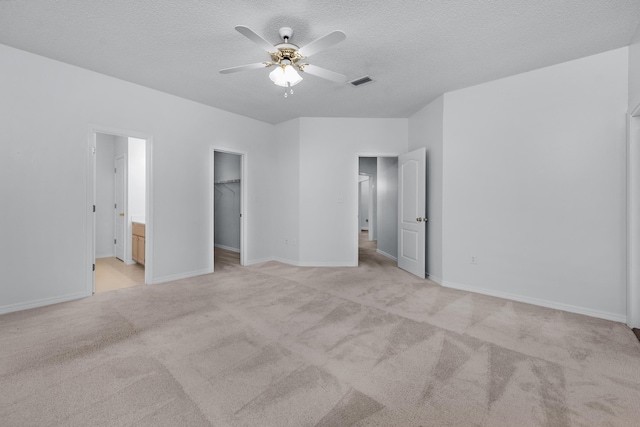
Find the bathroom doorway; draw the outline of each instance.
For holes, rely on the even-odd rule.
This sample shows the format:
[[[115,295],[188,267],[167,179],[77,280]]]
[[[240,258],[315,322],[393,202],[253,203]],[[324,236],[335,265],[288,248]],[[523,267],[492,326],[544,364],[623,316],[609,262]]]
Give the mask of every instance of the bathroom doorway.
[[[94,263],[93,292],[103,292],[146,284],[147,242],[146,224],[147,214],[147,140],[106,132],[95,132],[94,179],[94,214],[93,255]]]

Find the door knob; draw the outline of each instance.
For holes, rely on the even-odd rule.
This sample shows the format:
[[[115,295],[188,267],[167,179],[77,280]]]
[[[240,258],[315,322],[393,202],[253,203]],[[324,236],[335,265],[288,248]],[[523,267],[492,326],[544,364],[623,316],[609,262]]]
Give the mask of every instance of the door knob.
[[[124,213],[120,213],[119,216],[124,217]]]
[[[421,217],[417,217],[419,218],[416,218],[417,223],[418,222],[422,222],[422,218]]]

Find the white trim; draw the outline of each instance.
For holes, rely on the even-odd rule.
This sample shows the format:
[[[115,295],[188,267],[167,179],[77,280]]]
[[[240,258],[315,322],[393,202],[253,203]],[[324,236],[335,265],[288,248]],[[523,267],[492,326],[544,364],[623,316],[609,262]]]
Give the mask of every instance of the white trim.
[[[235,149],[211,145],[210,148],[210,165],[209,184],[210,212],[209,216],[211,220],[208,246],[212,251],[209,258],[211,261],[211,272],[215,271],[214,258],[213,250],[215,246],[215,199],[214,195],[215,189],[214,178],[215,174],[214,167],[214,157],[216,151],[241,156],[241,173],[240,190],[241,194],[240,201],[240,210],[241,214],[240,225],[240,248],[238,252],[240,253],[240,266],[250,265],[246,260],[246,254],[248,251],[247,238],[249,231],[247,228],[248,221],[246,220],[249,210],[247,194],[247,182],[249,157],[247,152]]]
[[[597,310],[566,304],[530,297],[519,295],[472,286],[445,281],[442,281],[442,286],[455,289],[496,297],[509,300],[521,302],[543,307],[565,311],[618,322],[624,323],[626,318],[624,315]]]
[[[280,261],[274,257],[264,257],[266,258],[261,258],[253,260],[250,260],[246,261],[245,265],[247,266],[261,264],[269,262],[274,261],[284,262],[285,261]],[[286,262],[286,263],[290,263],[288,262]]]
[[[273,261],[289,265],[292,265],[298,267],[302,267],[302,266],[299,261],[290,260],[282,258],[275,256],[276,257],[272,257],[271,261]]]
[[[431,275],[428,273],[427,272],[426,277],[427,279],[432,281],[442,286],[443,284],[443,280],[437,276]]]
[[[96,230],[95,221],[95,213],[92,208],[96,203],[96,153],[97,139],[95,127],[89,127],[87,151],[86,178],[86,205],[87,209],[85,219],[86,244],[85,257],[85,291],[83,296],[89,296],[93,295],[95,288],[95,272],[94,268],[96,256],[95,251]]]
[[[385,252],[380,250],[381,249],[376,249],[376,253],[377,253],[395,261],[397,261],[397,257],[395,257]]]
[[[96,259],[107,258],[114,258],[115,256],[115,254],[113,253],[107,253],[103,254],[96,254]]]
[[[240,249],[218,244],[215,244],[214,247],[219,248],[237,253],[240,253]]]
[[[339,261],[335,262],[299,262],[297,266],[304,267],[358,267],[358,263]]]
[[[80,299],[86,297],[85,292],[80,292],[82,293],[78,293],[55,297],[41,299],[24,302],[2,306],[0,306],[0,314],[3,314],[30,309],[75,300]]]
[[[358,267],[352,263],[344,262],[302,262],[285,259],[278,257],[267,257],[263,258],[249,261],[246,265],[252,265],[261,264],[273,261],[297,267]]]
[[[210,274],[214,272],[210,269],[205,269],[189,272],[155,278],[151,284],[159,284],[174,281],[195,277]]]
[[[153,155],[154,139],[152,135],[146,136],[145,152],[145,168],[146,172],[145,187],[145,266],[145,284],[152,283],[153,279],[154,248],[153,243],[154,239],[153,196],[154,193],[153,188]]]
[[[626,261],[626,316],[625,323],[632,328],[640,328],[640,217],[640,104],[630,112],[627,118],[628,131],[627,136],[627,160],[626,164],[627,170],[626,188],[627,210],[626,250],[627,254]]]
[[[123,195],[123,206],[124,220],[123,252],[124,252],[122,261],[127,265],[135,264],[132,258],[132,245],[127,244],[132,240],[132,228],[129,220],[128,209],[128,142],[127,144],[127,148],[123,154],[114,158],[113,161],[115,170],[118,159],[123,159],[123,182],[124,188],[122,189]],[[118,216],[117,209],[114,209],[114,241],[121,237],[117,235],[117,226]],[[115,195],[117,191],[117,173],[114,173],[114,202],[117,203]],[[114,242],[113,251],[117,256],[117,246]]]

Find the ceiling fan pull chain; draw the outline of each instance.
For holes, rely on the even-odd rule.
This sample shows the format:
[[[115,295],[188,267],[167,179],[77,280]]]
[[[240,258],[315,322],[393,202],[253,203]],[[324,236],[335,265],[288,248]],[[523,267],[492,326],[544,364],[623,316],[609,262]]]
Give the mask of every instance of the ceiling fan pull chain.
[[[287,87],[285,89],[284,97],[287,98],[289,94],[293,95],[293,89],[291,87],[291,83],[289,82],[287,82]]]

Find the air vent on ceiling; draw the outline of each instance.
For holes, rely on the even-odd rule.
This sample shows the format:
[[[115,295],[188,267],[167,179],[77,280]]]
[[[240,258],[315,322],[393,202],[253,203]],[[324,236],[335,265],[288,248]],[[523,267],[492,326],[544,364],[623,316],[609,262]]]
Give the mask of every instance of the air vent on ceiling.
[[[351,81],[350,84],[351,84],[356,87],[373,81],[369,76],[365,76]]]

